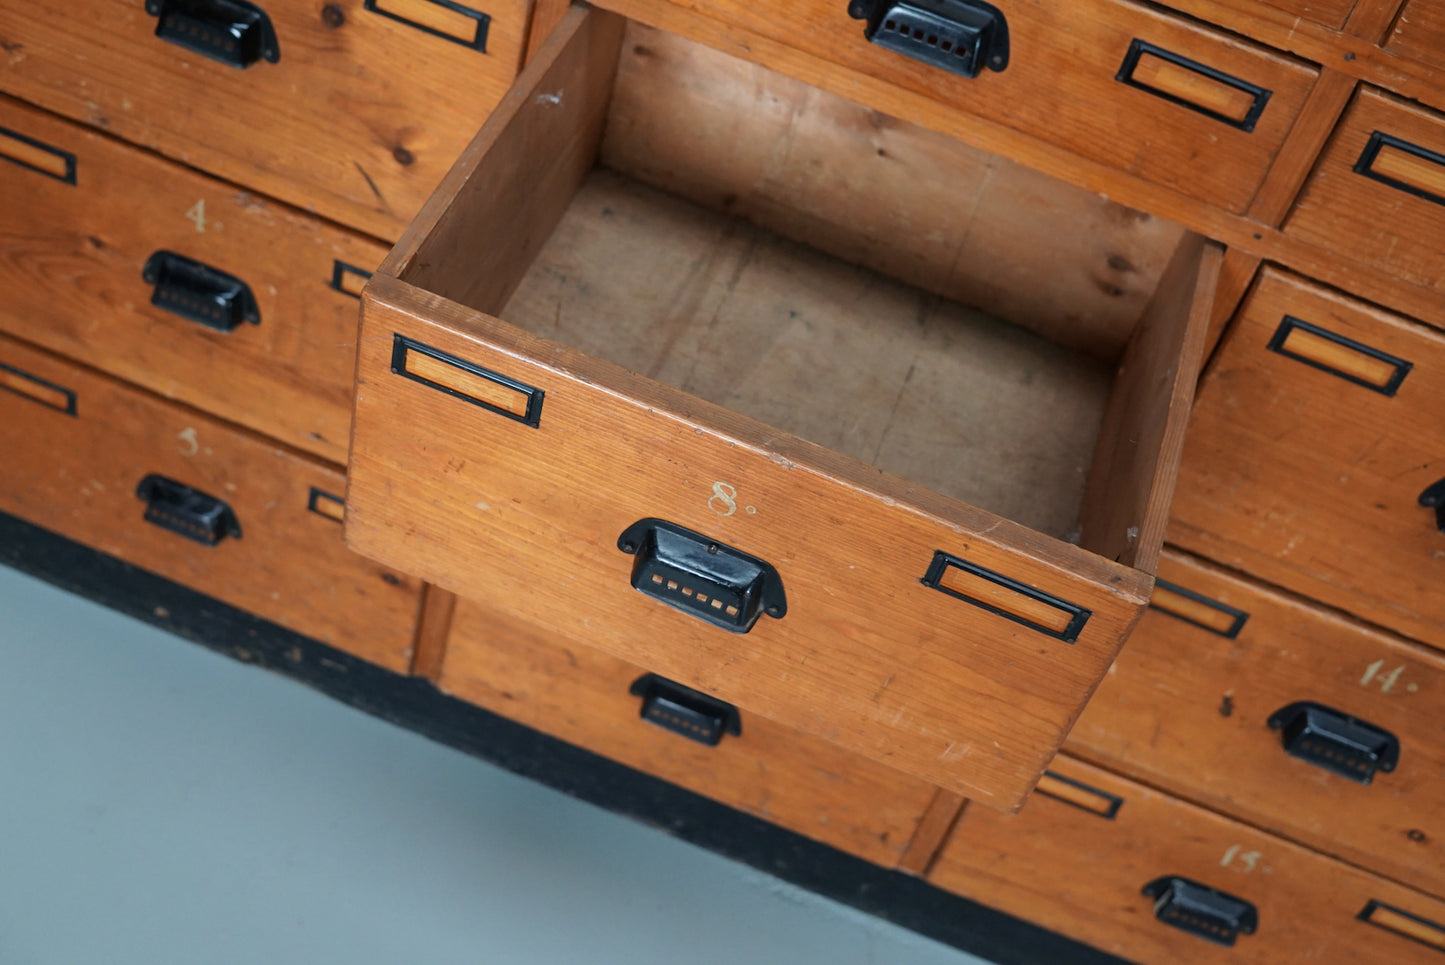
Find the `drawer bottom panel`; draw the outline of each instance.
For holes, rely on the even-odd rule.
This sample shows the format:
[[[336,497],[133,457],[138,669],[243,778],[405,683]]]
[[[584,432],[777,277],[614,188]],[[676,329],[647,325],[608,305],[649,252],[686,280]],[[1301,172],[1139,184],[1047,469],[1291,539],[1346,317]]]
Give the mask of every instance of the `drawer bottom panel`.
[[[458,602],[438,684],[443,691],[561,739],[888,868],[899,863],[936,791],[930,785],[755,715],[741,714],[738,734],[726,733],[712,746],[642,718],[645,695],[630,693],[646,670],[569,640],[548,636],[505,613],[464,600]]]
[[[1284,963],[1319,962],[1438,963],[1445,948],[1445,903],[1062,755],[1023,809],[1015,815],[967,806],[929,875],[935,885],[1144,965],[1217,962]],[[1245,902],[1249,910],[1231,947],[1220,911],[1238,914]],[[1187,905],[1209,889],[1224,897],[1207,897],[1214,909]]]
[[[393,671],[408,671],[420,600],[420,583],[350,552],[341,541],[345,477],[340,471],[255,436],[0,335],[0,509]]]

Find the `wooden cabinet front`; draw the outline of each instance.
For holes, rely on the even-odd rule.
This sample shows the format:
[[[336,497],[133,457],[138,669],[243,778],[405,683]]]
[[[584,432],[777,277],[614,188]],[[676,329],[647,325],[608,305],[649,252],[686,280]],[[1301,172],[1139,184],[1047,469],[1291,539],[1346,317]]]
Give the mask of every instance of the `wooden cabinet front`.
[[[194,411],[158,398],[0,335],[0,509],[276,623],[399,673],[409,668],[420,597],[420,583],[350,552],[341,541],[345,482],[340,471]]]

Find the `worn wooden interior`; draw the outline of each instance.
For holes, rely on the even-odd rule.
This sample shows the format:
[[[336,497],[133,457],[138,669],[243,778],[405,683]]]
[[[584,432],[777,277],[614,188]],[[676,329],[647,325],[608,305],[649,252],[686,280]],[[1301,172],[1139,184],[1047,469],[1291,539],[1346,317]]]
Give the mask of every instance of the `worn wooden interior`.
[[[1183,229],[767,70],[636,23],[617,21],[611,32],[563,30],[475,141],[381,271],[547,338],[587,352],[893,474],[1129,565],[1151,566],[1162,540],[1164,510],[1200,354],[1217,257]]]

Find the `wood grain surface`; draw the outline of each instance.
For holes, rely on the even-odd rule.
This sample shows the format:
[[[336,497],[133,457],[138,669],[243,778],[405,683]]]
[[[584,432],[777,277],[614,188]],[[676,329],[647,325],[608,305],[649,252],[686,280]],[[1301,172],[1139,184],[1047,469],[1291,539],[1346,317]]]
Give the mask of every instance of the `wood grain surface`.
[[[1177,249],[1136,330],[1118,368],[1091,469],[1081,516],[1080,543],[1103,557],[1153,573],[1163,541],[1190,409],[1193,401],[1224,250],[1191,234]]]
[[[600,163],[655,187],[745,219],[787,237],[1038,332],[1051,340],[1113,362],[1121,354],[1182,232],[1178,225],[1134,210],[1001,157],[738,58],[634,22],[624,38]]]
[[[1019,803],[1142,607],[1150,577],[987,513],[934,494],[593,358],[379,276],[368,286],[348,503],[348,541],[356,549],[468,597],[492,605],[796,728],[1000,807]],[[652,515],[666,518],[773,563],[784,576],[790,612],[778,621],[766,617],[747,635],[728,634],[636,592],[628,585],[632,560],[615,546],[624,527]],[[1070,645],[919,583],[938,549],[1093,611],[1077,642]],[[393,332],[546,392],[538,429],[391,373]]]
[[[359,305],[357,296],[331,288],[338,266],[356,291],[385,255],[382,245],[285,206],[237,189],[0,96],[0,127],[75,157],[75,184],[0,160],[0,329],[337,463],[346,462]],[[150,304],[154,287],[142,278],[142,268],[153,253],[165,250],[193,259],[244,280],[255,296],[262,321],[222,333]],[[9,157],[18,139],[0,132],[0,159]]]
[[[283,0],[266,4],[281,49],[278,63],[261,61],[241,70],[156,38],[156,19],[146,14],[143,0],[42,1],[0,9],[0,89],[248,187],[384,239],[395,239],[514,77],[522,58],[527,20],[525,0],[499,0],[484,9],[491,16],[484,53],[364,8],[362,0]]]
[[[1445,924],[1445,903],[1063,755],[1049,772],[1121,799],[1113,819],[1045,794],[1036,794],[1019,814],[1007,815],[980,808],[967,807],[929,877],[936,885],[1134,961],[1154,965],[1243,961],[1284,965],[1306,962],[1434,963],[1440,950],[1357,918],[1373,900],[1433,923],[1436,935]],[[1146,883],[1163,875],[1180,875],[1251,902],[1258,910],[1257,933],[1240,936],[1235,947],[1224,947],[1156,920],[1152,900],[1140,892]]]
[[[0,460],[0,509],[225,602],[397,672],[407,672],[421,592],[418,581],[356,555],[343,546],[340,522],[307,509],[314,489],[341,498],[345,484],[341,473],[316,461],[0,335],[0,442],[7,456]],[[208,547],[144,520],[146,504],[136,496],[139,481],[154,472],[228,502],[240,523],[241,535]],[[73,394],[75,415],[39,402],[26,391],[37,379]]]
[[[705,746],[641,718],[641,699],[628,693],[631,684],[649,670],[601,653],[581,641],[535,628],[507,611],[462,600],[457,607],[446,658],[438,684],[443,691],[574,744],[875,863],[892,868],[902,858],[935,794],[928,784],[752,714],[742,713],[739,736],[725,735],[717,746]]]
[[[1445,738],[1437,724],[1445,713],[1445,657],[1176,553],[1161,561],[1156,599],[1071,733],[1069,752],[1435,895],[1445,894]],[[1285,754],[1279,733],[1266,726],[1271,713],[1300,700],[1316,701],[1393,733],[1401,743],[1399,768],[1362,785]],[[1198,617],[1180,606],[1176,588],[1246,614],[1242,628],[1230,639],[1234,618],[1222,612],[1205,613],[1212,629],[1188,621]]]
[[[1436,69],[1445,71],[1445,4],[1438,0],[1408,0],[1393,25],[1384,46],[1392,52],[1412,59]]]
[[[1445,116],[1365,88],[1356,97],[1326,149],[1284,227],[1285,235],[1346,254],[1391,274],[1405,282],[1430,289],[1437,295],[1445,291],[1445,195],[1445,152]],[[1407,187],[1382,182],[1355,170],[1374,132],[1380,132],[1435,154],[1438,159],[1418,158],[1396,149],[1383,149],[1373,168],[1381,175],[1403,182]],[[1435,198],[1421,197],[1408,188],[1432,192]]]
[[[867,379],[906,386],[908,373],[883,366],[902,334],[884,335],[884,312],[843,340],[825,312],[815,322],[833,356],[794,352],[766,366],[767,330],[721,319],[689,281],[676,298],[649,305],[660,278],[711,278],[664,259],[687,248],[673,228],[661,233],[668,249],[644,259],[584,257],[527,265],[552,231],[586,172],[581,162],[600,134],[607,98],[585,80],[609,77],[618,35],[610,15],[576,11],[558,28],[368,289],[348,521],[351,545],[469,598],[498,607],[760,713],[997,806],[1012,807],[1039,772],[1056,728],[1065,728],[1132,623],[1148,573],[1123,566],[647,378],[602,360],[630,344],[652,359],[686,358],[700,381],[757,366],[782,415],[829,387],[834,426],[875,420],[888,411]],[[786,568],[800,609],[732,638],[632,591],[616,541],[624,526],[649,515],[675,521]],[[512,419],[394,373],[392,337],[399,334],[470,367],[540,391],[540,419],[505,406]],[[989,611],[919,584],[935,551],[943,551],[1091,611],[1079,642],[1069,646],[1015,620],[1055,606],[989,583]],[[1139,451],[1094,481],[1142,513],[1169,457],[1167,438],[1141,431]],[[614,287],[626,295],[583,351],[549,336],[571,312],[555,293]],[[805,337],[811,294],[798,258],[774,245],[757,269],[787,276],[792,285],[762,285],[770,317],[801,319],[795,335]],[[1197,245],[1183,256],[1152,324],[1177,346],[1189,325],[1199,269]],[[945,428],[971,386],[992,404],[1000,391],[980,375],[938,379],[933,401],[907,407]],[[530,266],[550,289],[528,331],[494,317]],[[1027,492],[1028,468],[1005,429],[993,460],[1017,468],[1015,487]],[[627,221],[631,213],[599,201],[582,234]],[[1189,371],[1189,361],[1153,355],[1161,385]],[[693,315],[720,341],[694,345],[699,329],[669,320]],[[954,421],[986,434],[1001,410]],[[559,584],[578,607],[556,606]],[[900,454],[927,448],[911,436]],[[1009,693],[1008,708],[981,698]],[[1192,313],[1201,334],[1208,311]]]
[[[1445,398],[1445,336],[1271,268],[1265,270],[1202,382],[1187,439],[1168,534],[1170,542],[1436,646],[1445,646],[1445,596],[1438,591],[1445,574],[1445,535],[1437,528],[1434,512],[1417,504],[1420,493],[1445,475],[1445,439],[1439,417],[1441,398]],[[1288,315],[1412,365],[1392,397],[1267,347]],[[1370,379],[1378,378],[1379,360],[1344,346],[1336,358],[1325,355],[1334,343],[1324,341],[1303,354],[1311,360]]]
[[[974,79],[962,78],[867,43],[861,23],[848,17],[846,5],[815,0],[774,8],[733,0],[697,1],[682,6],[827,60],[840,69],[874,78],[1043,138],[1082,156],[1148,179],[1234,212],[1244,211],[1260,185],[1268,164],[1288,133],[1317,73],[1307,64],[1154,9],[1115,0],[1059,5],[1043,2],[1016,5],[1007,12],[1012,60],[1004,72],[983,71]],[[1138,39],[1273,93],[1252,133],[1116,79],[1132,42]],[[603,5],[631,15],[632,0],[616,0]]]

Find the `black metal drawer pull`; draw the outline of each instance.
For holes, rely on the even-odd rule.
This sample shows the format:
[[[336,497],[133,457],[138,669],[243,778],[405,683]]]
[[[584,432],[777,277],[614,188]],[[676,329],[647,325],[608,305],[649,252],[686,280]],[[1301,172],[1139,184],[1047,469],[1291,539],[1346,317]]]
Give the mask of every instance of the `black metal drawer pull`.
[[[631,694],[642,698],[641,715],[643,719],[705,745],[716,746],[725,734],[741,736],[740,714],[735,706],[657,675],[647,674],[638,678],[628,689]]]
[[[1157,878],[1143,887],[1143,894],[1153,899],[1155,917],[1162,922],[1222,945],[1233,946],[1239,934],[1252,935],[1258,927],[1258,914],[1254,905],[1245,900],[1183,877],[1170,875]]]
[[[261,59],[274,63],[279,60],[279,44],[269,17],[260,7],[244,0],[146,0],[146,13],[159,18],[155,36],[236,68],[244,68]]]
[[[865,38],[872,43],[966,78],[976,77],[984,66],[995,72],[1006,69],[1009,59],[1009,36],[1006,18],[998,8],[980,0],[850,0],[847,11],[852,18],[865,21]]]
[[[1445,534],[1445,479],[1441,479],[1422,492],[1419,498],[1419,502],[1422,507],[1434,509],[1436,525],[1441,532]]]
[[[226,502],[172,479],[156,474],[146,475],[137,488],[137,496],[146,503],[144,518],[149,522],[208,546],[214,546],[227,537],[241,538],[241,529],[234,513]]]
[[[1388,731],[1323,705],[1312,702],[1295,702],[1280,709],[1268,718],[1268,727],[1280,731],[1285,752],[1362,784],[1370,784],[1376,771],[1393,772],[1398,762],[1400,746],[1398,739]]]
[[[784,617],[787,605],[782,580],[776,570],[763,560],[713,541],[704,535],[660,519],[645,518],[629,526],[618,539],[618,549],[635,556],[630,584],[641,592],[710,623],[736,633],[748,633],[762,613],[774,618]]]
[[[230,332],[243,322],[260,323],[259,309],[255,297],[247,284],[234,276],[182,255],[162,250],[152,254],[143,267],[142,276],[145,282],[153,286],[151,304],[189,320],[222,332]]]

